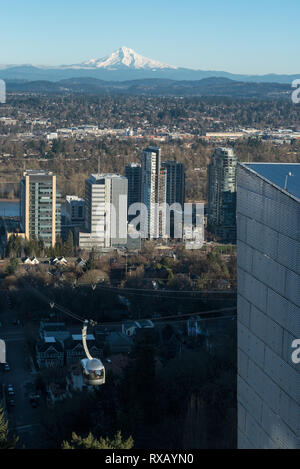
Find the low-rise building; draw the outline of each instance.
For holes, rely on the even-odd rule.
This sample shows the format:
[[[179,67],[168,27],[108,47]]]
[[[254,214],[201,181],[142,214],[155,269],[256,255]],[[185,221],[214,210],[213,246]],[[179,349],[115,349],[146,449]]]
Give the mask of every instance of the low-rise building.
[[[36,345],[36,357],[38,365],[40,369],[47,368],[56,368],[64,366],[64,350],[62,344],[57,340],[53,337],[45,337],[39,340]]]
[[[65,357],[66,365],[74,364],[75,363],[86,357],[82,341],[82,334],[74,334],[64,341]],[[88,334],[86,339],[88,348],[90,353],[92,357],[101,359],[103,356],[103,350],[98,344],[93,334]]]
[[[28,257],[24,258],[22,262],[24,263],[22,264],[29,265],[38,265],[40,263],[38,259],[35,257]]]
[[[70,333],[67,329],[65,323],[61,322],[41,322],[40,325],[40,338],[43,340],[48,337],[53,337],[58,341],[62,342],[68,338],[69,336],[70,338]]]

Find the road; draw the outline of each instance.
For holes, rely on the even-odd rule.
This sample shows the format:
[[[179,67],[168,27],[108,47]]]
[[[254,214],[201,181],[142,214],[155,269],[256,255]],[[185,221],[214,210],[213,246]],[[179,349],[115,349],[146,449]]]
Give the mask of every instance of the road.
[[[28,362],[28,353],[25,348],[26,342],[23,328],[19,326],[14,326],[8,325],[0,329],[0,338],[4,339],[6,343],[7,353],[7,358],[11,371],[7,372],[1,370],[0,375],[0,382],[5,385],[12,384],[15,391],[15,407],[7,407],[8,412],[9,428],[19,436],[19,445],[28,449],[43,448],[43,441],[45,437],[43,429],[40,424],[40,418],[39,407],[33,408],[30,403],[26,387],[29,383],[33,383],[35,379],[35,372],[30,369]]]

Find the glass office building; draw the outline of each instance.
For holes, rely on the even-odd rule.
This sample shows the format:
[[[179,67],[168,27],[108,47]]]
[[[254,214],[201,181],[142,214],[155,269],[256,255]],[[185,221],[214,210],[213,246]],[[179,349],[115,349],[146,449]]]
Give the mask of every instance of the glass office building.
[[[212,156],[208,169],[208,230],[213,233],[220,242],[229,243],[236,243],[236,174],[237,158],[232,148],[220,148],[216,149]]]

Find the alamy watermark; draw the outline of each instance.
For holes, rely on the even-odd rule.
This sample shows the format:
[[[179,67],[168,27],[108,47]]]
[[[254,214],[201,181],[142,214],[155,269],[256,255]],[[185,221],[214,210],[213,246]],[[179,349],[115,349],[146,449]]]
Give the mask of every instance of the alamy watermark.
[[[6,102],[6,85],[5,81],[0,79],[0,104],[5,104]]]
[[[295,364],[299,364],[300,362],[300,339],[295,339],[292,343],[291,347],[294,349],[295,349],[292,354],[291,357],[293,363]]]
[[[133,239],[156,239],[160,238],[167,239],[182,239],[191,244],[190,247],[201,248],[204,243],[205,228],[204,217],[204,204],[200,203],[185,203],[183,207],[178,202],[171,205],[164,203],[151,203],[147,205],[143,203],[135,203],[129,206],[127,211],[127,197],[124,195],[120,195],[117,205],[110,203],[98,205],[95,216],[97,220],[96,233],[97,238],[109,237],[123,240],[129,237]],[[130,231],[127,223],[128,215],[130,218]]]
[[[295,89],[292,93],[292,102],[295,104],[299,104],[300,102],[300,79],[295,79],[292,83],[292,88],[296,88]]]

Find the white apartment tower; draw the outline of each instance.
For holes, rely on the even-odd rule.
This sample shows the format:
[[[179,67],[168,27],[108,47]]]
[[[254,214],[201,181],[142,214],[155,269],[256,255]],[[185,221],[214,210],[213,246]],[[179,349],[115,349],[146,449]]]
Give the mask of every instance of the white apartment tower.
[[[126,178],[117,174],[93,174],[86,180],[85,187],[85,231],[79,233],[79,246],[83,249],[89,250],[115,247],[126,245],[127,241],[127,201],[128,183]]]
[[[159,238],[164,230],[164,222],[162,214],[159,211],[159,204],[166,202],[166,169],[161,167],[161,152],[160,148],[154,147],[149,147],[143,151],[142,158],[142,185],[141,196],[142,202],[147,209],[147,214],[141,213],[142,226],[147,229],[147,233],[143,233],[143,237],[151,238]]]

